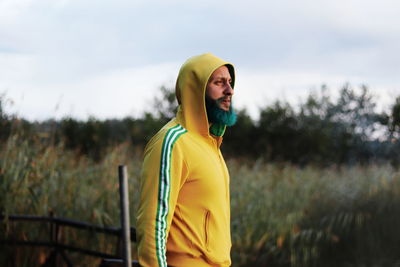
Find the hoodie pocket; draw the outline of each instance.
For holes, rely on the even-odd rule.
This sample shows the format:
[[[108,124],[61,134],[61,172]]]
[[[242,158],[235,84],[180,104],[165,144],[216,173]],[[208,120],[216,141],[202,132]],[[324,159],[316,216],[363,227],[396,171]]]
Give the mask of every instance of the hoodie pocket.
[[[210,213],[211,212],[207,210],[205,213],[204,218],[204,230],[205,246],[208,251],[209,249],[209,240],[210,236],[209,229]]]

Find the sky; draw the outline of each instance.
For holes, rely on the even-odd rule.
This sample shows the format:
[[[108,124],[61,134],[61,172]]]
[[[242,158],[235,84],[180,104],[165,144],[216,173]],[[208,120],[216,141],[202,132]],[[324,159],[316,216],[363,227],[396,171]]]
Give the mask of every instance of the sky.
[[[388,108],[400,93],[400,15],[400,2],[392,0],[341,0],[335,1],[315,0],[247,1],[129,0],[0,0],[0,92],[6,100],[6,110],[30,120],[58,119],[68,116],[80,119],[95,117],[100,119],[130,116],[138,117],[145,111],[151,111],[154,97],[159,95],[159,88],[164,85],[173,88],[181,64],[189,57],[208,52],[234,64],[236,69],[236,80],[234,102],[238,108],[247,108],[252,115],[257,114],[259,108],[270,104],[279,99],[297,103],[312,91],[316,91],[325,83],[333,96],[347,82],[356,88],[363,84],[368,86],[382,108]]]

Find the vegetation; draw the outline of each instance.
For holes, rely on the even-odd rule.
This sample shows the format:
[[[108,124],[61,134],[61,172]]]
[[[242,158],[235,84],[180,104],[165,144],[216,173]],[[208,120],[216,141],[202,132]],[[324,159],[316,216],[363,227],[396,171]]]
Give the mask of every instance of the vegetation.
[[[255,122],[245,110],[239,111],[238,124],[225,135],[223,149],[229,155],[228,164],[231,175],[231,190],[232,254],[233,266],[319,267],[324,266],[396,266],[400,264],[399,250],[400,197],[399,146],[400,124],[400,98],[397,98],[387,113],[377,113],[373,99],[365,86],[356,90],[347,85],[341,89],[339,98],[333,101],[324,88],[318,93],[311,94],[297,109],[281,101],[261,109],[259,119]],[[0,214],[55,215],[102,225],[119,226],[117,166],[123,164],[128,165],[131,206],[131,222],[135,224],[135,213],[137,201],[137,184],[140,171],[142,148],[155,131],[173,115],[173,98],[157,106],[156,113],[147,113],[141,118],[101,121],[93,118],[82,122],[69,117],[60,121],[30,122],[4,112],[4,97],[0,97]],[[0,247],[0,266],[38,266],[49,253],[48,249],[29,249],[21,247]],[[12,223],[5,220],[0,225],[0,239],[9,238],[44,240],[48,237],[47,224],[37,227],[28,223]],[[116,242],[104,236],[64,229],[61,237],[64,243],[78,244],[110,253],[116,250]],[[67,253],[76,264],[95,267],[100,261],[73,253]],[[167,98],[172,92],[164,87],[163,93]]]
[[[388,165],[319,168],[309,167],[301,168],[288,164],[256,162],[248,165],[236,160],[229,160],[231,177],[232,237],[233,244],[232,255],[234,266],[392,266],[398,260],[398,225],[400,221],[400,173]],[[116,171],[118,164],[127,164],[129,171],[130,195],[132,206],[131,221],[135,223],[135,212],[137,201],[137,181],[140,169],[140,158],[129,153],[129,143],[111,149],[100,163],[72,152],[66,152],[62,145],[50,146],[36,141],[32,143],[13,135],[2,148],[0,156],[0,205],[4,214],[26,214],[47,215],[51,211],[57,215],[103,225],[119,225],[117,182]],[[66,229],[62,236],[63,243],[78,244],[110,253],[116,251],[115,242],[103,236],[89,236]],[[50,250],[31,250],[10,248],[3,248],[0,257],[2,266],[17,260],[20,266],[36,266]],[[12,237],[43,240],[47,238],[46,225],[37,228],[29,224],[4,222],[1,226],[1,238]],[[100,262],[92,258],[69,253],[74,262],[89,266],[95,266]]]
[[[132,203],[137,203],[136,181],[138,176],[140,160],[129,152],[128,145],[122,145],[110,150],[101,162],[95,162],[87,157],[65,149],[61,143],[56,146],[43,143],[39,140],[27,140],[16,135],[9,138],[0,151],[0,212],[5,215],[12,214],[26,214],[47,216],[51,213],[55,216],[68,218],[100,225],[113,226],[119,226],[119,204],[117,166],[121,164],[127,165],[130,172],[130,196]],[[67,228],[63,228],[61,236],[62,243],[74,245],[73,244],[112,254],[116,251],[116,240],[112,237],[100,235],[85,235],[84,231],[73,231]],[[49,233],[48,224],[12,223],[5,220],[4,224],[0,224],[0,239],[9,238],[15,238],[21,240],[49,240]],[[49,250],[37,250],[10,247],[1,249],[0,266],[37,266],[49,255]],[[80,262],[82,255],[72,255],[76,262]],[[135,222],[133,212],[131,222]]]
[[[235,266],[383,266],[396,266],[399,261],[398,251],[399,237],[396,227],[400,221],[399,211],[400,191],[400,174],[389,166],[349,167],[332,167],[324,169],[309,167],[303,168],[287,165],[257,163],[252,166],[244,166],[232,161],[230,167],[233,174],[232,181],[232,211],[233,259]]]
[[[376,99],[365,86],[354,88],[347,84],[340,89],[338,98],[332,98],[324,85],[318,92],[311,92],[308,97],[295,107],[284,101],[278,101],[260,108],[257,121],[250,117],[246,110],[238,110],[238,123],[226,132],[222,149],[226,158],[239,158],[253,161],[261,158],[269,162],[288,162],[304,166],[308,164],[327,166],[334,164],[350,165],[355,164],[384,163],[388,162],[396,166],[400,163],[400,97],[382,112],[377,112]],[[86,155],[98,162],[108,149],[126,142],[131,144],[132,150],[141,151],[151,136],[166,122],[173,117],[177,106],[172,89],[161,87],[161,96],[154,99],[154,107],[139,118],[127,117],[121,120],[111,119],[102,121],[94,118],[83,121],[72,118],[65,118],[59,121],[49,120],[41,122],[29,122],[4,113],[3,109],[0,107],[0,141],[5,139],[11,132],[13,121],[18,120],[19,128],[23,128],[26,137],[38,136],[49,139],[56,144],[63,142],[67,149]],[[0,105],[5,99],[0,97]]]

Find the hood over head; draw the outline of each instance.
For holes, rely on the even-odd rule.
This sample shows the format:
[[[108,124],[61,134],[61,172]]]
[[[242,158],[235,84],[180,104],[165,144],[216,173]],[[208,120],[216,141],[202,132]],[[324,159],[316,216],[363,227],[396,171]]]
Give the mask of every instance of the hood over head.
[[[209,126],[205,104],[205,94],[208,81],[213,72],[221,66],[227,66],[232,79],[232,88],[234,88],[235,75],[233,65],[209,53],[189,58],[182,66],[179,72],[176,84],[176,95],[179,105],[177,116],[178,121],[189,131],[198,133],[202,135],[209,135]]]

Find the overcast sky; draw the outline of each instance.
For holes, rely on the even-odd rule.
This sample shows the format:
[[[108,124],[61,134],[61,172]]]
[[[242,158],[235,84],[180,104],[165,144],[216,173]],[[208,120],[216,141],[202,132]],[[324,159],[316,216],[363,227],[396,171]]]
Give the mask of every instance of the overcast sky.
[[[382,106],[388,106],[395,96],[400,95],[400,2],[392,0],[357,0],[335,1],[313,0],[216,1],[120,0],[0,0],[0,94],[5,93],[15,104],[7,104],[7,109],[31,120],[71,116],[84,119],[91,115],[100,118],[120,118],[126,116],[139,116],[143,110],[150,110],[152,99],[162,84],[173,88],[180,65],[190,56],[210,52],[234,64],[237,72],[235,99],[237,107],[246,107],[255,114],[258,107],[270,103],[279,98],[294,102],[326,83],[333,94],[347,81],[356,87],[362,84],[368,85],[377,97]]]

